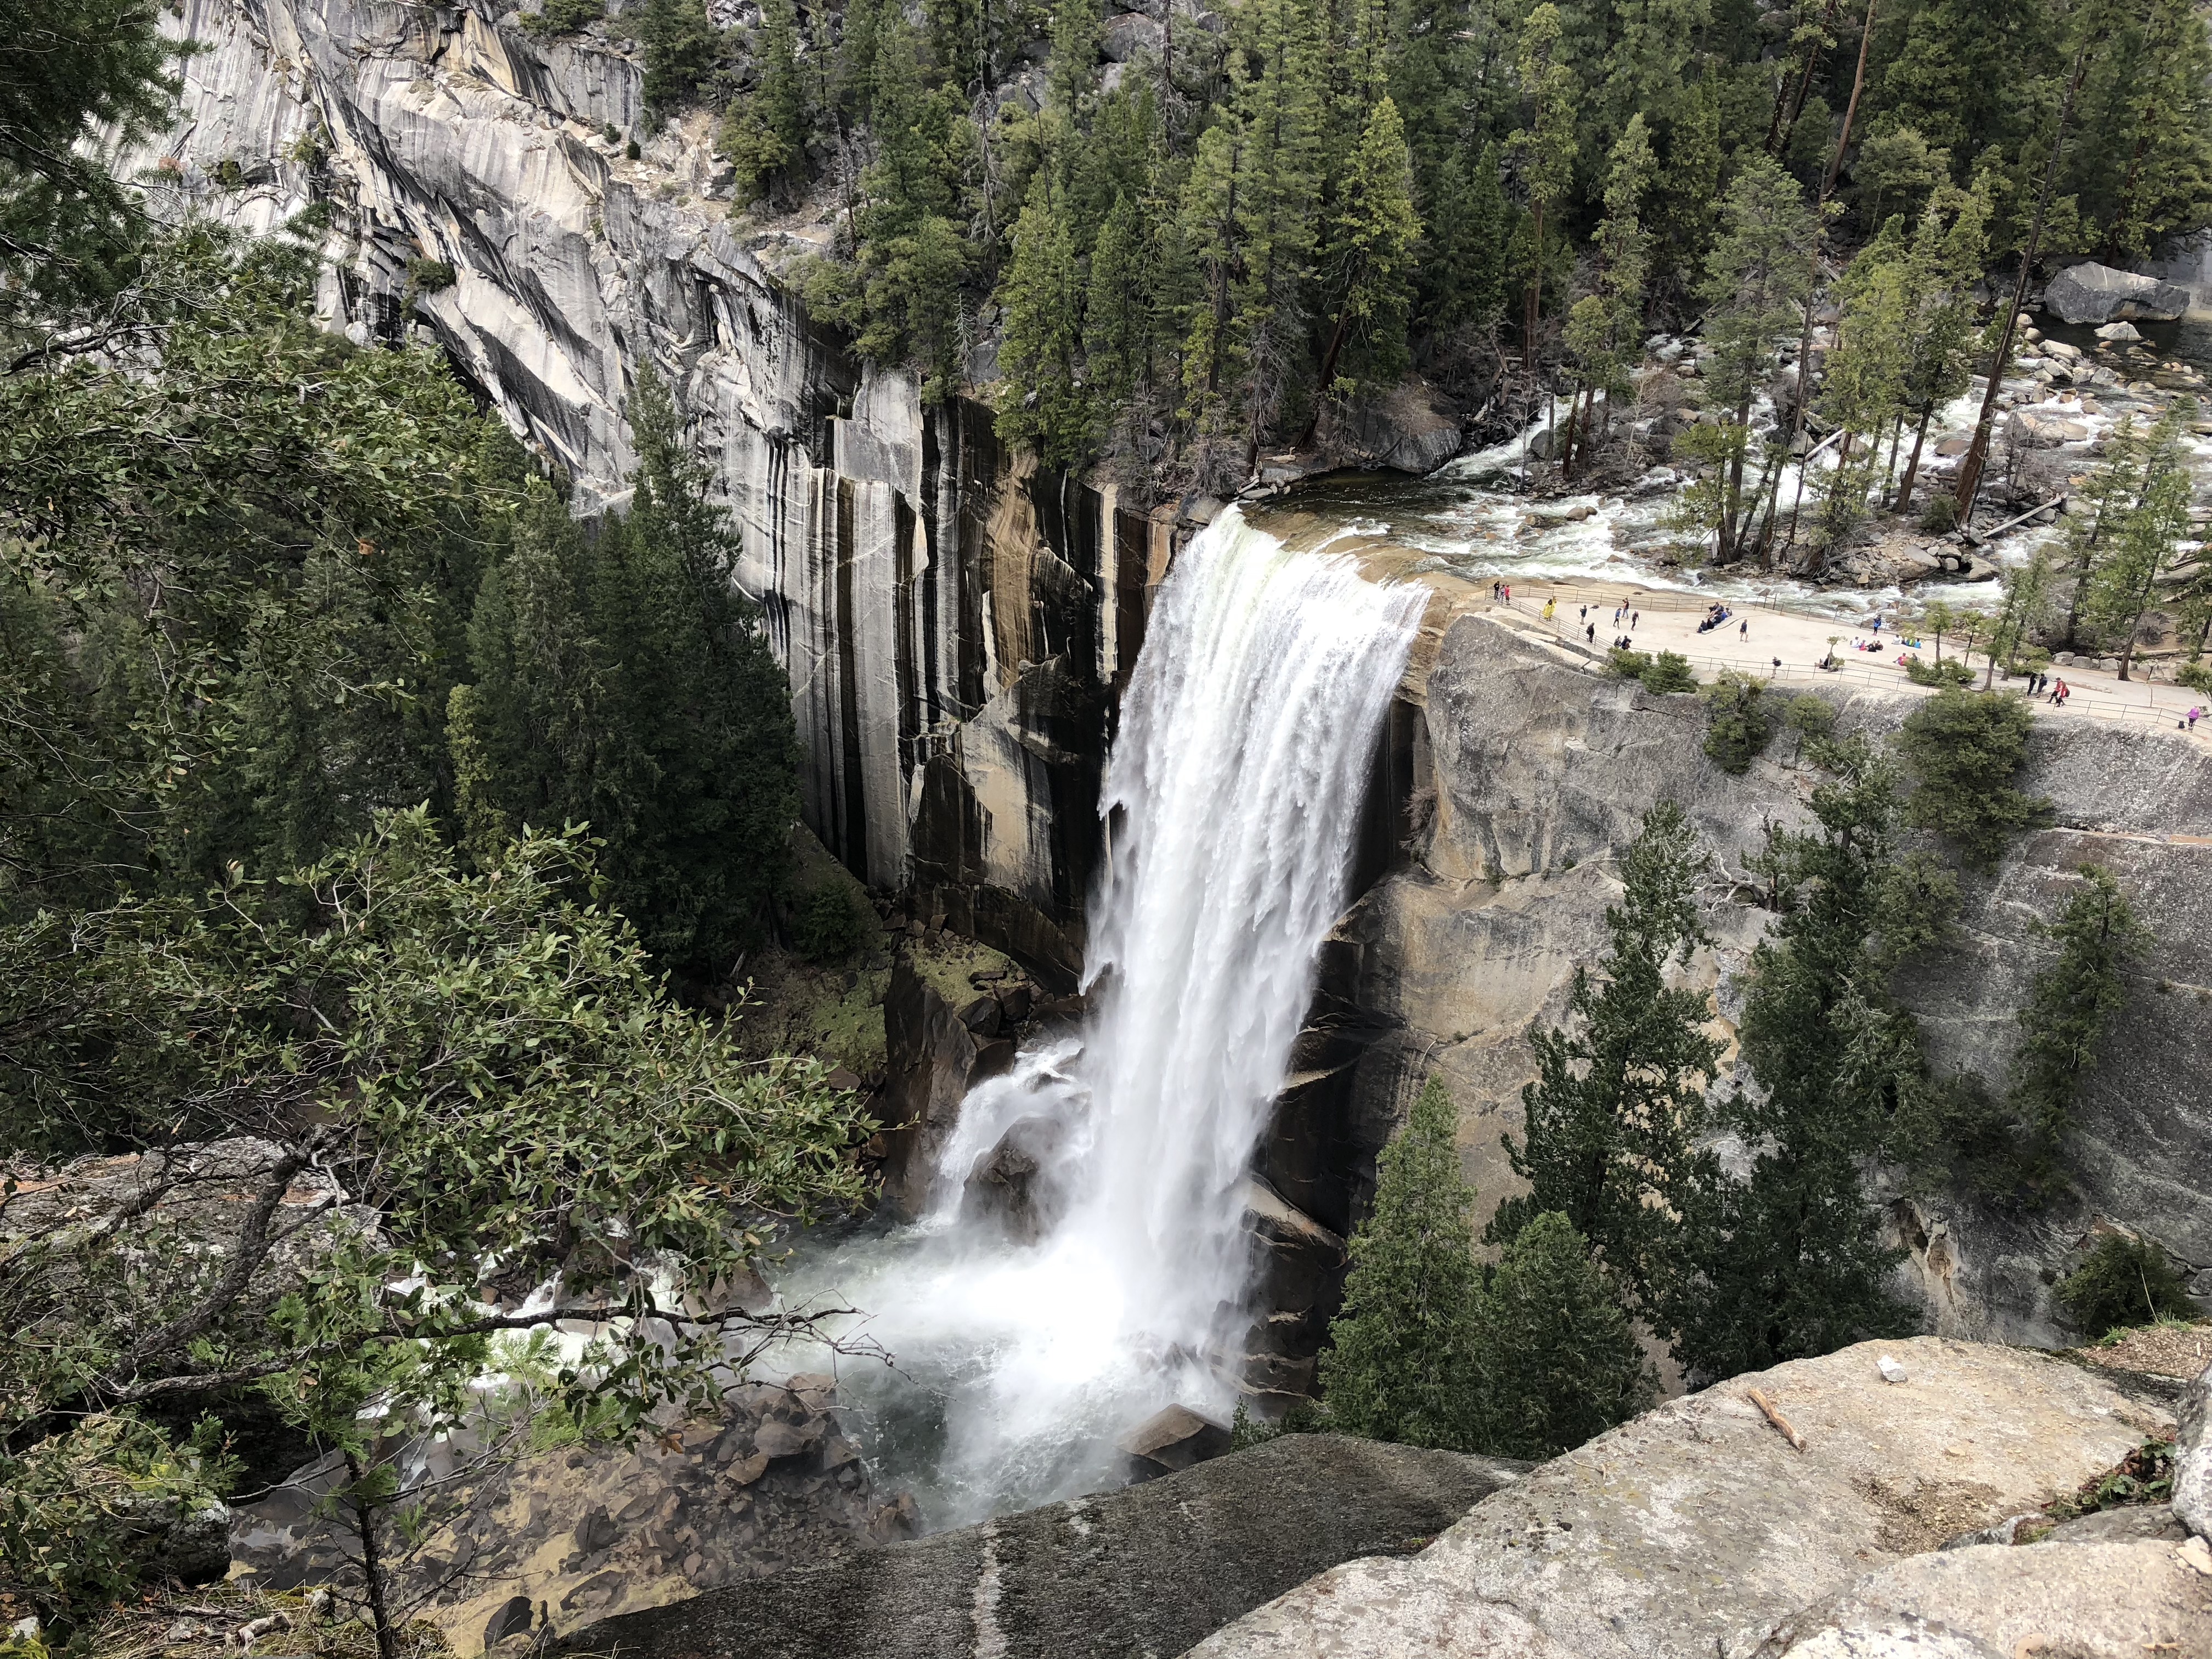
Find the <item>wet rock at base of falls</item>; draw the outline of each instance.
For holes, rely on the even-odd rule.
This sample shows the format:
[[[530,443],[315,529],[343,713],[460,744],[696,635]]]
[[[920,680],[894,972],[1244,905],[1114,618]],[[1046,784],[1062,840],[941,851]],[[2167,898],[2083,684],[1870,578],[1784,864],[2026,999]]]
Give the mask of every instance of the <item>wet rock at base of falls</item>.
[[[919,1527],[913,1499],[903,1494],[887,1503],[872,1489],[838,1417],[834,1378],[799,1373],[782,1384],[743,1384],[728,1393],[722,1418],[670,1425],[628,1449],[575,1447],[539,1455],[453,1486],[451,1449],[428,1449],[425,1474],[446,1483],[430,1500],[426,1542],[399,1571],[402,1594],[431,1598],[423,1611],[463,1654],[473,1654],[514,1633],[514,1607],[542,1607],[556,1633],[610,1614],[666,1603],[714,1588],[912,1536]],[[339,1477],[334,1457],[305,1467],[258,1502],[232,1511],[229,1545],[232,1576],[266,1590],[354,1580],[353,1553],[317,1505]]]
[[[1231,1432],[1229,1428],[1179,1404],[1170,1404],[1116,1441],[1117,1449],[1127,1455],[1132,1479],[1144,1480],[1186,1469],[1200,1462],[1224,1455],[1230,1449]]]
[[[1317,1357],[1340,1301],[1347,1254],[1344,1239],[1288,1201],[1267,1180],[1249,1177],[1244,1188],[1243,1225],[1254,1253],[1253,1304],[1267,1311],[1254,1323],[1243,1362],[1242,1383],[1263,1399],[1256,1402],[1265,1412],[1269,1395],[1277,1407],[1313,1393]]]
[[[2071,265],[2051,280],[2044,295],[2044,307],[2069,324],[2102,324],[2115,320],[2172,321],[2181,318],[2189,305],[2189,291],[2179,284],[2092,263]]]
[[[1413,1551],[1528,1468],[1520,1463],[1325,1435],[1290,1435],[1139,1485],[728,1586],[672,1606],[606,1620],[564,1640],[556,1652],[578,1656],[618,1651],[669,1659],[967,1659],[987,1651],[1025,1659],[1127,1659],[1133,1655],[1176,1656],[1214,1630],[1342,1560]]]
[[[996,1224],[1014,1243],[1030,1244],[1041,1238],[1064,1208],[1064,1194],[1051,1175],[1066,1134],[1066,1125],[1056,1118],[1030,1115],[1011,1126],[989,1154],[979,1160],[968,1177],[963,1192],[963,1222]]]

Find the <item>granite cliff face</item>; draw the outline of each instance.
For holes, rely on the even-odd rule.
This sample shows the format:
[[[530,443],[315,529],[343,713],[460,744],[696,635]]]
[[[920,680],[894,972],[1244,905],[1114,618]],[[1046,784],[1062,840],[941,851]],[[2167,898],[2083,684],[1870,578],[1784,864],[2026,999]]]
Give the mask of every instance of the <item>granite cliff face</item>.
[[[1656,799],[1680,800],[1718,860],[1703,901],[1714,945],[1692,964],[1693,978],[1715,991],[1723,1036],[1739,1009],[1732,982],[1768,921],[1745,867],[1770,821],[1802,825],[1812,775],[1796,767],[1784,738],[1741,778],[1724,775],[1703,755],[1703,703],[1597,677],[1581,657],[1487,616],[1461,614],[1440,635],[1428,670],[1411,679],[1391,766],[1423,826],[1406,842],[1409,856],[1349,912],[1324,953],[1322,986],[1266,1158],[1274,1183],[1327,1225],[1344,1230],[1364,1200],[1372,1157],[1427,1070],[1441,1069],[1462,1105],[1462,1146],[1485,1213],[1516,1188],[1499,1139],[1520,1127],[1520,1087],[1535,1071],[1525,1034],[1531,1021],[1561,1019],[1574,966],[1602,953],[1604,908],[1619,892],[1616,858]],[[2079,1200],[2021,1216],[1949,1199],[1893,1194],[1889,1216],[1911,1258],[1899,1274],[1941,1335],[2060,1345],[2049,1288],[2096,1228],[2113,1223],[2148,1234],[2199,1271],[2195,1289],[2212,1291],[2212,764],[2182,735],[2039,720],[2021,787],[2052,799],[2053,823],[2017,842],[1990,874],[1962,876],[1965,905],[1953,939],[1900,981],[1939,1073],[1968,1069],[2001,1084],[2019,1036],[2014,1016],[2050,951],[2033,926],[2054,913],[2085,860],[2109,866],[2154,923],[2159,938],[2084,1089],[2069,1152]],[[1840,729],[1886,738],[1916,704],[1910,693],[1837,693]]]
[[[160,170],[202,206],[258,232],[319,201],[332,209],[319,308],[362,343],[413,330],[433,339],[526,442],[570,473],[584,503],[619,501],[630,457],[621,410],[641,365],[669,381],[744,536],[740,583],[763,602],[808,751],[805,815],[827,848],[872,886],[919,886],[984,938],[1064,971],[1079,952],[1081,906],[1095,854],[1097,777],[1116,690],[1135,659],[1146,588],[1164,569],[1168,525],[1004,451],[976,404],[923,405],[911,378],[860,365],[814,331],[763,260],[827,232],[814,227],[743,242],[728,218],[728,171],[711,154],[703,113],[666,126],[627,157],[641,116],[639,66],[596,35],[537,40],[494,0],[431,8],[365,0],[186,0],[171,27],[193,40],[179,126],[132,166]],[[410,261],[449,265],[451,286],[410,293]]]

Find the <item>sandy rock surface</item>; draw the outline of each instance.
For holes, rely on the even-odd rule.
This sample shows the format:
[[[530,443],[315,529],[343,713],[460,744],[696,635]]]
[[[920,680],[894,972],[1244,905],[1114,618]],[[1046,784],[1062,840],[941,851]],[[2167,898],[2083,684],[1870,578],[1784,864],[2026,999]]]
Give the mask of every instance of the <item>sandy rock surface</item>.
[[[1357,1653],[1367,1659],[1457,1659],[1498,1651],[1487,1632],[1511,1631],[1504,1651],[1574,1653],[1584,1659],[1749,1659],[1802,1611],[1960,1534],[2040,1504],[2110,1465],[2169,1420],[2078,1366],[2019,1351],[1927,1338],[1862,1345],[1737,1379],[1675,1401],[1549,1463],[1487,1500],[1413,1560],[1350,1562],[1192,1648],[1189,1659],[1319,1659]],[[1759,1387],[1808,1441],[1796,1452],[1745,1395]],[[1908,1381],[1885,1383],[1875,1363],[1885,1353],[1902,1362]],[[1892,1599],[1905,1607],[1923,1580],[1901,1580]],[[2170,1543],[2094,1547],[2172,1553]]]

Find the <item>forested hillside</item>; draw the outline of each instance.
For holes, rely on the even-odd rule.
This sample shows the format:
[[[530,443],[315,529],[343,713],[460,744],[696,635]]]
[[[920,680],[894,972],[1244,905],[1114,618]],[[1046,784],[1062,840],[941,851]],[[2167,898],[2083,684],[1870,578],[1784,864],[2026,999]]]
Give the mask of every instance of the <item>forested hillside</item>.
[[[1756,188],[1760,218],[1815,208],[1832,253],[1870,240],[1893,216],[1908,238],[1929,208],[1981,216],[1992,266],[2027,241],[2049,183],[2039,247],[2123,263],[2212,219],[2212,50],[2191,0],[1875,1],[1638,0],[1528,6],[1474,0],[1254,0],[1207,12],[1163,0],[1104,18],[1085,0],[1062,8],[930,0],[919,22],[882,0],[801,11],[789,0],[768,0],[750,27],[714,29],[701,0],[653,0],[599,22],[594,7],[554,0],[530,20],[541,32],[589,27],[640,43],[654,110],[711,104],[755,212],[826,203],[836,212],[837,251],[799,275],[817,313],[851,327],[868,356],[913,365],[934,398],[993,375],[1003,433],[1061,465],[1115,452],[1209,483],[1241,478],[1258,449],[1309,438],[1323,409],[1415,371],[1477,403],[1499,393],[1525,406],[1540,379],[1615,386],[1648,327],[1692,321],[1715,303],[1709,266],[1733,191]]]
[[[655,1407],[712,1395],[726,1342],[760,1322],[690,1287],[740,1283],[777,1225],[860,1201],[863,1109],[814,1059],[761,1058],[727,1017],[730,969],[777,929],[799,762],[783,672],[730,572],[737,545],[659,382],[644,375],[628,410],[639,456],[625,512],[587,527],[430,348],[359,349],[313,319],[318,216],[258,240],[210,224],[73,149],[96,126],[126,134],[168,118],[174,64],[151,6],[88,0],[0,33],[0,1582],[11,1655],[85,1650],[94,1621],[147,1573],[206,1572],[206,1506],[324,1455],[362,1581],[363,1626],[392,1659],[413,1607],[396,1590],[428,1499],[402,1467],[430,1425],[461,1425],[486,1459],[507,1458],[550,1431],[574,1444],[635,1435]],[[534,1285],[575,1316],[614,1321],[590,1365],[562,1361],[513,1310]],[[504,1365],[514,1386],[488,1412],[471,1388]]]

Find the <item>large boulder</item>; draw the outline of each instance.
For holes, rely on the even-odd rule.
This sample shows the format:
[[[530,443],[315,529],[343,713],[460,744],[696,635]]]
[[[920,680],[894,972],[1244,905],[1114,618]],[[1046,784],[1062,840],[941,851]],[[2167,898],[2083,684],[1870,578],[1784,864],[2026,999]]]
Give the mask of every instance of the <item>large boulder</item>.
[[[2006,1659],[2038,1651],[2076,1659],[2142,1659],[2149,1654],[2200,1659],[2212,1656],[2212,1623],[2199,1612],[2207,1588],[2204,1576],[2167,1541],[2136,1540],[2011,1547],[1989,1545],[1918,1555],[1862,1580],[1816,1613],[1790,1621],[1762,1647],[1757,1659]]]
[[[1052,1175],[1068,1133],[1065,1121],[1050,1115],[1033,1115],[1015,1121],[988,1154],[976,1163],[963,1185],[962,1205],[963,1221],[998,1226],[1014,1243],[1033,1245],[1044,1235],[1065,1208],[1065,1193]]]
[[[1522,1473],[1526,1465],[1329,1436],[1289,1436],[1124,1490],[1057,1504],[714,1592],[665,1608],[608,1620],[571,1638],[556,1651],[578,1655],[617,1651],[667,1659],[1127,1659],[1147,1655],[1168,1659],[1243,1613],[1346,1558],[1413,1551]]]
[[[1163,1408],[1121,1438],[1116,1445],[1130,1460],[1132,1478],[1146,1480],[1176,1472],[1228,1452],[1231,1440],[1231,1429],[1178,1403]]]
[[[1408,383],[1363,400],[1349,414],[1331,404],[1317,428],[1317,450],[1324,466],[1370,468],[1424,476],[1458,454],[1462,441],[1462,427],[1457,412],[1441,395],[1421,385]]]
[[[1415,1559],[1350,1563],[1199,1644],[1188,1659],[1485,1659],[1499,1651],[1595,1659],[1751,1659],[1787,1620],[1906,1559],[2072,1491],[2166,1424],[2160,1412],[2078,1366],[2020,1351],[1926,1338],[1856,1346],[1742,1377],[1669,1402],[1554,1461],[1487,1499]],[[1799,1452],[1747,1396],[1757,1386],[1804,1437]],[[1886,1355],[1901,1362],[1905,1382],[1887,1382],[1877,1362]]]
[[[2103,324],[2115,320],[2172,321],[2182,317],[2189,305],[2189,290],[2178,284],[2090,262],[2068,267],[2051,280],[2045,293],[2044,308],[2071,325]]]

